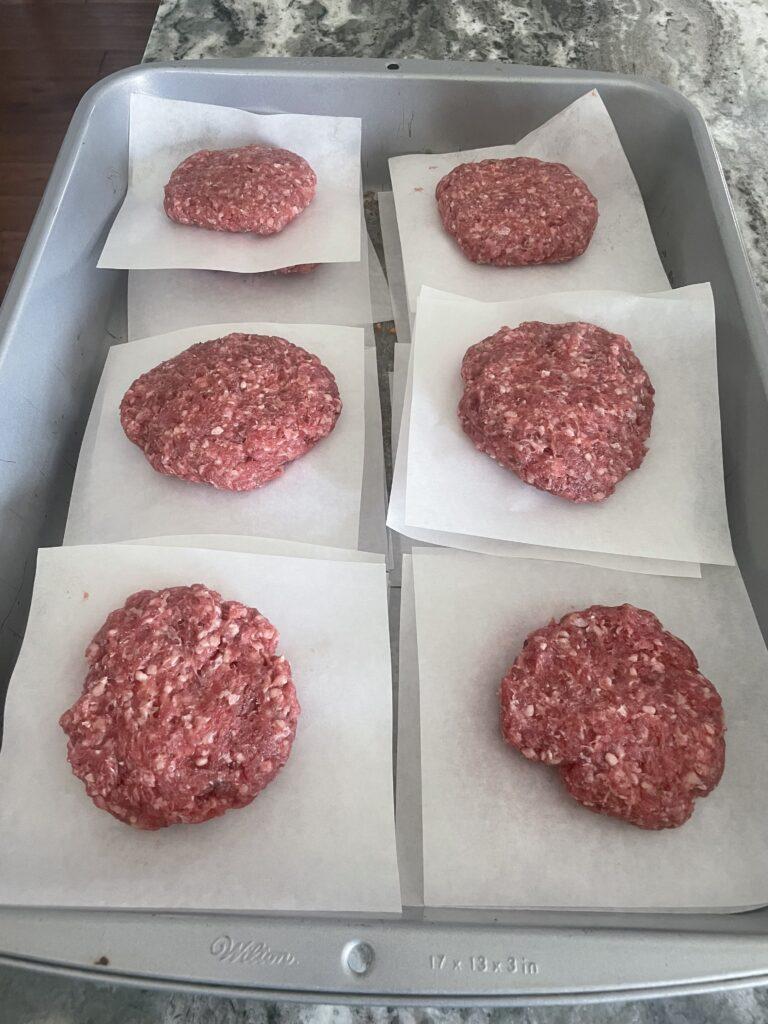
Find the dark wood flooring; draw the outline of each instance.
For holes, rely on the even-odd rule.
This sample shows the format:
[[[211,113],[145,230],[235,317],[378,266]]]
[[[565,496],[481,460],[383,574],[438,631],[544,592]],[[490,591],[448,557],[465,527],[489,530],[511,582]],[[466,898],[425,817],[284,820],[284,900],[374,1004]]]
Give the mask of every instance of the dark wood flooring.
[[[0,0],[0,301],[5,292],[61,142],[78,101],[93,83],[114,71],[139,63],[158,7],[157,0]]]

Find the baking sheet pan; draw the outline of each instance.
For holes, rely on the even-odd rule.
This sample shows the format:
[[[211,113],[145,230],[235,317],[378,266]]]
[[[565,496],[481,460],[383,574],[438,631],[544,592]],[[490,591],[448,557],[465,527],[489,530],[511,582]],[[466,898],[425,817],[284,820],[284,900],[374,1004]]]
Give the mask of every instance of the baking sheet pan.
[[[264,60],[153,65],[121,73],[94,88],[76,113],[0,315],[0,483],[4,500],[0,516],[0,619],[3,623],[0,663],[5,679],[15,659],[27,612],[35,547],[60,541],[81,436],[109,342],[104,330],[125,288],[125,275],[94,268],[98,253],[126,183],[128,97],[139,89],[168,98],[262,110],[364,116],[363,167],[365,187],[387,191],[387,158],[395,153],[456,151],[500,144],[499,124],[519,139],[593,87],[599,88],[638,182],[665,270],[675,286],[712,281],[721,341],[718,356],[727,495],[735,550],[760,622],[768,625],[768,478],[766,474],[768,347],[764,326],[713,146],[701,117],[681,96],[658,85],[620,76],[475,63],[400,61],[390,70],[386,60]],[[373,967],[362,977],[347,971],[343,953],[363,932],[359,923],[342,918],[314,924],[250,915],[246,928],[239,918],[114,913],[111,917],[72,911],[51,915],[1,910],[4,959],[117,980],[275,997],[408,1004],[578,1002],[707,990],[768,982],[768,922],[765,911],[727,917],[651,915],[640,924],[620,914],[448,912],[430,923],[366,921],[363,935],[375,952]],[[237,961],[238,940],[290,952],[291,958],[273,964]],[[470,956],[498,960],[517,955],[518,971],[507,975],[472,968]],[[230,955],[219,944],[222,934],[234,941]],[[111,964],[93,965],[103,952]]]

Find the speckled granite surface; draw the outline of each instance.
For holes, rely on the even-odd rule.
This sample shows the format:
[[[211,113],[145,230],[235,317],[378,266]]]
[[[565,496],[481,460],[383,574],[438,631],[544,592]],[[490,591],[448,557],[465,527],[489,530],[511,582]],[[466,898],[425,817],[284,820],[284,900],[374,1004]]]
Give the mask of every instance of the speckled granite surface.
[[[433,0],[243,0],[163,0],[144,58],[150,60],[222,56],[332,56],[417,57],[507,61],[526,64],[572,67],[643,75],[679,89],[702,111],[716,140],[764,306],[768,312],[768,0]]]
[[[0,968],[0,1021],[4,1024],[759,1024],[768,1020],[768,992],[752,989],[732,993],[638,1002],[611,1003],[593,1006],[524,1008],[505,1010],[463,1010],[364,1008],[324,1005],[303,1006],[153,992],[88,984]]]
[[[164,0],[147,47],[146,60],[192,57],[294,55],[457,58],[578,67],[645,75],[681,89],[704,112],[718,144],[764,306],[768,310],[768,0],[518,0],[273,0]],[[595,1006],[463,1011],[362,1009],[328,1006],[294,1006],[100,986],[0,967],[0,1024],[370,1024],[654,1024],[755,1024],[768,1020],[768,990],[748,989],[732,993]]]

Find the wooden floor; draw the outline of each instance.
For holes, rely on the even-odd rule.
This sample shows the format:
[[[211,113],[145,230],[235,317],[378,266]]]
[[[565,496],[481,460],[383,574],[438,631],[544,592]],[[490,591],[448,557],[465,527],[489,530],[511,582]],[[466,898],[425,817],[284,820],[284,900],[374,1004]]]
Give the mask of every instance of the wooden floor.
[[[71,116],[81,96],[97,80],[117,70],[139,63],[158,7],[156,0],[0,0],[0,295],[2,299]]]

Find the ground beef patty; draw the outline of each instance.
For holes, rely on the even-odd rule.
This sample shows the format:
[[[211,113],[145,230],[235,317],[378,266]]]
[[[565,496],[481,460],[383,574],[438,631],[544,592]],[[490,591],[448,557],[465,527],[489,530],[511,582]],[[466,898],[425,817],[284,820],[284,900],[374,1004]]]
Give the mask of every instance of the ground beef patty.
[[[459,165],[442,178],[436,187],[438,210],[446,231],[453,237],[467,258],[473,262],[506,267],[565,262],[583,254],[591,239],[598,220],[598,203],[585,182],[564,165],[526,157],[493,159]]]
[[[643,461],[652,420],[654,388],[626,338],[588,323],[548,324],[536,321],[523,323],[513,330],[506,326],[466,351],[461,370],[465,388],[457,410],[461,425],[477,447],[531,485],[575,502],[598,502],[612,494],[617,484]]]
[[[308,263],[304,264],[299,264],[277,269],[268,273],[284,275],[301,275],[310,273],[316,269],[319,265],[318,263]]]
[[[282,474],[284,465],[302,456],[333,430],[342,407],[334,376],[317,357],[279,337],[235,333],[195,345],[137,378],[126,392],[120,407],[121,422],[128,438],[141,448],[153,468],[162,473],[238,492],[259,487]]]
[[[68,737],[68,759],[95,804],[120,820],[145,830],[181,823],[199,823],[250,803],[274,778],[290,754],[300,711],[288,661],[276,653],[279,637],[276,628],[256,610],[223,598],[202,584],[134,593],[123,607],[111,613],[86,650],[88,672],[81,696],[59,721]]]
[[[705,796],[718,784],[724,768],[724,724],[721,700],[714,686],[699,672],[696,657],[682,640],[665,631],[654,614],[626,604],[619,607],[592,606],[532,632],[500,686],[501,728],[505,739],[529,758],[557,767],[571,795],[590,810],[620,818],[645,829],[673,828],[683,824],[692,814],[695,798]]]
[[[305,159],[290,151],[265,145],[251,145],[232,149],[199,151],[186,158],[173,172],[164,190],[164,209],[169,218],[181,224],[192,225],[216,231],[250,232],[263,236],[273,235],[281,231],[307,207],[315,196],[317,176]]]

